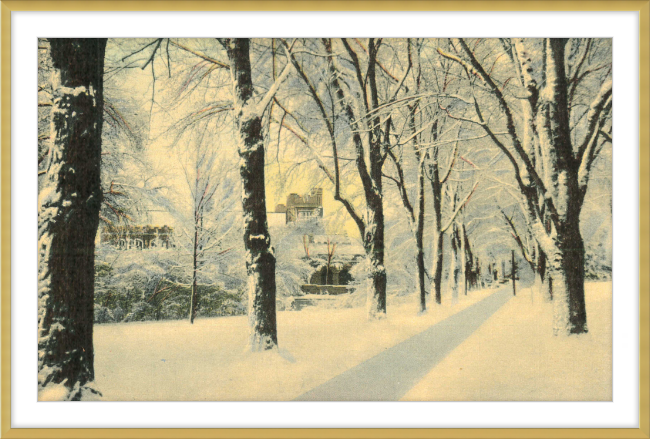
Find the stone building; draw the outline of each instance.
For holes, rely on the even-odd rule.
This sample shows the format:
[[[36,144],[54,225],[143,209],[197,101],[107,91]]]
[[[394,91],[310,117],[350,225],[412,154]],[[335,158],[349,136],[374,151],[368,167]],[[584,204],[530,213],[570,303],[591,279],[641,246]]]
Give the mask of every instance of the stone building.
[[[277,204],[275,210],[274,214],[285,214],[285,223],[289,223],[316,217],[323,217],[323,205],[322,198],[323,192],[322,188],[313,188],[309,193],[302,196],[294,193],[287,195],[286,204]]]
[[[309,261],[314,270],[309,279],[309,283],[301,286],[302,291],[309,294],[343,294],[355,290],[350,284],[354,281],[350,271],[354,266],[363,260],[365,254],[361,245],[353,241],[346,235],[308,235],[305,240],[304,247],[309,254]]]

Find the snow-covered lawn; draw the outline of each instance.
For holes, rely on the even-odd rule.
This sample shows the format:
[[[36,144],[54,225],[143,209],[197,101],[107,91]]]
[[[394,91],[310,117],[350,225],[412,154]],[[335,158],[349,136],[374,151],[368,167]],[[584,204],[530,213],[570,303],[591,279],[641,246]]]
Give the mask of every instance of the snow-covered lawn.
[[[586,302],[589,333],[585,335],[566,337],[553,337],[551,331],[551,305],[543,303],[531,303],[530,289],[524,289],[488,320],[462,344],[453,351],[442,361],[418,384],[405,395],[402,400],[434,401],[439,400],[479,401],[492,400],[533,400],[542,401],[573,400],[612,401],[612,282],[586,284]]]
[[[193,326],[186,321],[174,321],[96,325],[95,330],[95,355],[96,383],[105,400],[290,400],[485,297],[495,290],[469,293],[454,306],[431,307],[427,314],[418,317],[415,294],[402,304],[389,303],[387,319],[377,322],[366,322],[364,308],[342,309],[306,308],[300,312],[288,311],[278,313],[279,351],[252,354],[245,351],[248,330],[246,317],[230,317],[198,319]],[[551,336],[551,306],[537,301],[531,305],[530,289],[523,289],[441,362],[402,399],[411,400],[612,400],[611,283],[589,283],[586,288],[589,334],[565,338]]]
[[[248,330],[246,316],[199,319],[191,326],[188,321],[171,321],[96,325],[94,331],[96,386],[104,395],[103,400],[291,400],[348,369],[482,299],[495,290],[471,292],[455,305],[430,306],[429,313],[417,316],[417,300],[415,294],[401,300],[401,304],[388,302],[387,319],[373,323],[366,321],[364,308],[340,309],[305,308],[301,311],[284,311],[278,313],[279,352],[251,353],[245,352]]]

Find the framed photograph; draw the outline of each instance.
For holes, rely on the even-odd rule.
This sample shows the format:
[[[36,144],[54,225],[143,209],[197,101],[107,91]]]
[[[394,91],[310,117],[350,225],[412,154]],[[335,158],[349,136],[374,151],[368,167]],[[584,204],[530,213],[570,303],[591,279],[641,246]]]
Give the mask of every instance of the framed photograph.
[[[1,437],[650,437],[649,356],[649,180],[650,2],[108,2],[1,2],[2,111],[1,140]]]

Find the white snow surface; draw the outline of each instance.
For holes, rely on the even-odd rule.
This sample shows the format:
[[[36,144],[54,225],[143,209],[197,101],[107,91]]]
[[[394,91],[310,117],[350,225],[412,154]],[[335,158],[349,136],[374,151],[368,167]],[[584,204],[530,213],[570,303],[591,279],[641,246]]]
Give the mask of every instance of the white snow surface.
[[[177,401],[200,400],[227,401],[280,401],[292,399],[489,295],[494,289],[460,295],[458,304],[429,305],[428,313],[418,316],[416,294],[389,299],[387,319],[368,323],[364,307],[345,309],[306,308],[301,311],[278,312],[278,335],[280,349],[261,353],[249,353],[245,349],[248,338],[247,318],[243,316],[197,319],[193,326],[186,321],[143,322],[96,325],[95,330],[95,385],[106,401]],[[587,284],[587,308],[590,333],[576,337],[553,337],[551,329],[551,306],[534,297],[536,303],[531,303],[531,288],[524,288],[440,363],[402,399],[411,400],[612,400],[611,283]]]
[[[419,316],[416,294],[388,299],[387,319],[368,322],[365,307],[342,309],[305,308],[300,311],[278,311],[278,332],[279,350],[252,353],[247,351],[248,325],[246,316],[197,319],[193,325],[186,321],[140,322],[96,325],[94,332],[95,354],[95,382],[105,401],[177,401],[200,400],[223,401],[277,401],[290,400],[438,322],[485,297],[495,290],[471,292],[457,304],[430,305],[429,312]]]
[[[587,316],[589,332],[580,336],[558,337],[552,335],[552,304],[540,303],[538,295],[531,297],[531,288],[523,289],[435,367],[403,397],[404,401],[612,401],[613,394],[612,367],[612,283],[608,282],[586,283],[585,289]]]

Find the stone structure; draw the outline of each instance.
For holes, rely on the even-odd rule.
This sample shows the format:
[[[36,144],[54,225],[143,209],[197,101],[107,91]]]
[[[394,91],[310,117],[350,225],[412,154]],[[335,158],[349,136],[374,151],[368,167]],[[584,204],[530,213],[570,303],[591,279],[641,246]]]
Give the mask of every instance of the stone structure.
[[[166,226],[161,226],[145,225],[143,226],[133,225],[127,226],[107,226],[102,229],[100,236],[100,243],[112,245],[122,250],[137,249],[142,250],[146,249],[163,248],[168,249],[174,247],[173,238],[173,228]]]
[[[355,289],[350,285],[353,280],[350,270],[366,256],[360,244],[354,242],[345,235],[309,235],[305,237],[304,245],[309,253],[309,261],[314,270],[307,284],[301,286],[302,291],[308,294],[341,294],[350,292]]]
[[[287,196],[286,204],[278,204],[275,209],[275,213],[285,213],[286,223],[294,222],[315,217],[323,217],[323,211],[322,196],[323,192],[322,188],[314,188],[309,193],[302,196],[295,193],[292,193]]]

